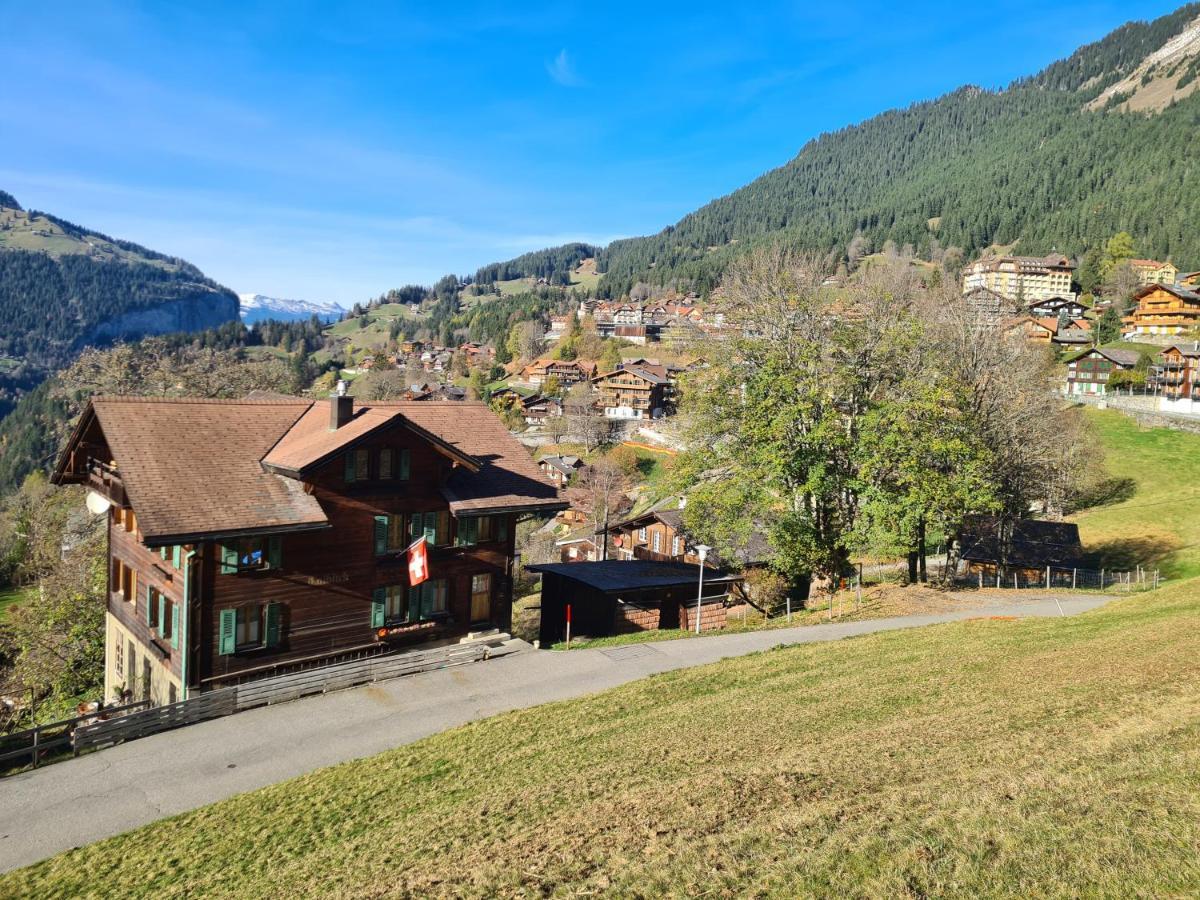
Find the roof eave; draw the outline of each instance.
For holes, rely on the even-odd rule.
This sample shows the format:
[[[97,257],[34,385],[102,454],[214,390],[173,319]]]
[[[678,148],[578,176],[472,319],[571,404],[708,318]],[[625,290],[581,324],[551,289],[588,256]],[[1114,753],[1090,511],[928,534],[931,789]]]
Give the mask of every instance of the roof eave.
[[[171,546],[179,544],[188,544],[206,541],[218,541],[234,538],[264,535],[296,533],[329,529],[331,525],[327,520],[323,522],[238,528],[233,529],[161,534],[143,533],[143,543],[148,547]]]

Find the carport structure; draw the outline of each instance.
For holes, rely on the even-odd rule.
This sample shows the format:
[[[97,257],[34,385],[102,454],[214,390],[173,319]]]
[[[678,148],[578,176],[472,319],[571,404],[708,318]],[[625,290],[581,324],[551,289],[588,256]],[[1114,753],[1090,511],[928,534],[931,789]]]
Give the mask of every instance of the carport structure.
[[[571,607],[572,635],[597,637],[643,630],[694,628],[700,569],[697,565],[645,560],[609,560],[605,561],[528,565],[526,570],[542,574],[541,624],[539,636],[543,647],[558,643],[566,638],[567,606]],[[738,575],[706,568],[704,572],[704,596],[701,602],[701,630],[723,629],[730,590],[743,579]]]

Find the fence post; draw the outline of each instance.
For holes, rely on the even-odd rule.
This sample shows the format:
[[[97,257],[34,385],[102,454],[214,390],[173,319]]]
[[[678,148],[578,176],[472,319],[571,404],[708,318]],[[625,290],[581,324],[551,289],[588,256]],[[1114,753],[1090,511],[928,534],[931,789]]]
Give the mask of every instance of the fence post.
[[[1048,591],[1050,587],[1051,571],[1051,567],[1048,565],[1046,569],[1046,588]]]
[[[978,572],[979,589],[982,589],[983,585],[983,575],[981,569],[979,573]]]
[[[36,725],[33,730],[32,743],[32,764],[33,768],[37,768],[39,764],[39,754],[38,750],[39,746],[40,729],[41,725]]]
[[[1072,589],[1075,590],[1077,583],[1077,568],[1073,568],[1072,579]]]
[[[1016,570],[1014,570],[1013,577],[1014,589],[1018,589],[1018,574]]]
[[[1099,586],[1102,591],[1105,587],[1104,578],[1104,568],[1102,567],[1100,571],[1100,582]]]

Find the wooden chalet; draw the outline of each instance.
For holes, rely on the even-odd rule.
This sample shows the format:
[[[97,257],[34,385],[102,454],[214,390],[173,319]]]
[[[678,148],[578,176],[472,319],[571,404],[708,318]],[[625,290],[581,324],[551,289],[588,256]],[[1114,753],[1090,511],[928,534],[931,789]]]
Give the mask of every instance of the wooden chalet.
[[[106,698],[130,693],[166,703],[214,687],[431,640],[455,640],[477,629],[510,626],[515,523],[525,517],[552,513],[565,507],[529,455],[488,408],[478,403],[374,402],[357,407],[350,396],[317,402],[296,398],[222,401],[97,397],[87,406],[52,477],[55,483],[90,487],[89,508],[108,515],[109,596],[106,613]],[[429,543],[429,581],[410,586],[405,549],[422,535]]]
[[[1137,364],[1141,356],[1136,350],[1091,348],[1070,358],[1067,363],[1067,393],[1072,395],[1093,394],[1105,394],[1107,390],[1107,383],[1113,372],[1120,370],[1132,370]]]
[[[569,455],[552,455],[545,457],[538,461],[538,465],[546,477],[559,488],[565,487],[572,477],[586,468],[586,463],[577,456]]]
[[[1160,392],[1158,404],[1161,411],[1192,413],[1200,409],[1200,347],[1194,343],[1190,345],[1175,344],[1164,349],[1159,356],[1159,372],[1157,378]]]
[[[1047,567],[1058,569],[1078,567],[1084,555],[1076,523],[1023,519],[1010,522],[988,515],[969,516],[961,527],[956,538],[960,573],[972,576],[982,576],[986,583],[998,575],[1007,578],[1016,573],[1022,580],[1035,581],[1043,578]]]
[[[1010,319],[1020,311],[1015,303],[997,292],[986,287],[979,286],[967,291],[964,295],[964,301],[976,319],[984,324],[995,325]]]
[[[538,359],[523,368],[519,376],[521,380],[534,385],[541,385],[551,378],[555,378],[563,387],[589,380],[595,376],[597,368],[596,363],[585,360],[566,360]]]
[[[671,374],[662,366],[626,364],[616,370],[597,376],[591,380],[599,395],[597,403],[605,417],[615,419],[656,419],[668,414],[673,404],[674,386]]]
[[[1200,326],[1200,293],[1181,286],[1158,284],[1149,284],[1136,291],[1132,297],[1137,306],[1131,313],[1123,318],[1123,332],[1129,334],[1177,335]]]
[[[1054,297],[1035,300],[1028,304],[1027,311],[1029,315],[1040,318],[1049,317],[1057,318],[1065,313],[1068,318],[1075,319],[1082,318],[1089,309],[1073,295],[1068,297]]]

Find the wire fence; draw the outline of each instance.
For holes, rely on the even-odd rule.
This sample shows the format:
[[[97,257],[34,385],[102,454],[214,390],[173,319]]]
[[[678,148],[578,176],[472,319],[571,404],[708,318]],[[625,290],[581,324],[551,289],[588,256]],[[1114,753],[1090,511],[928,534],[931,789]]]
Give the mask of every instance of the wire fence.
[[[1161,582],[1159,570],[1138,566],[1128,570],[1071,568],[1048,566],[1044,568],[1022,567],[991,567],[958,573],[953,580],[957,585],[987,588],[1029,590],[1034,589],[1052,589],[1139,590],[1157,588]]]

